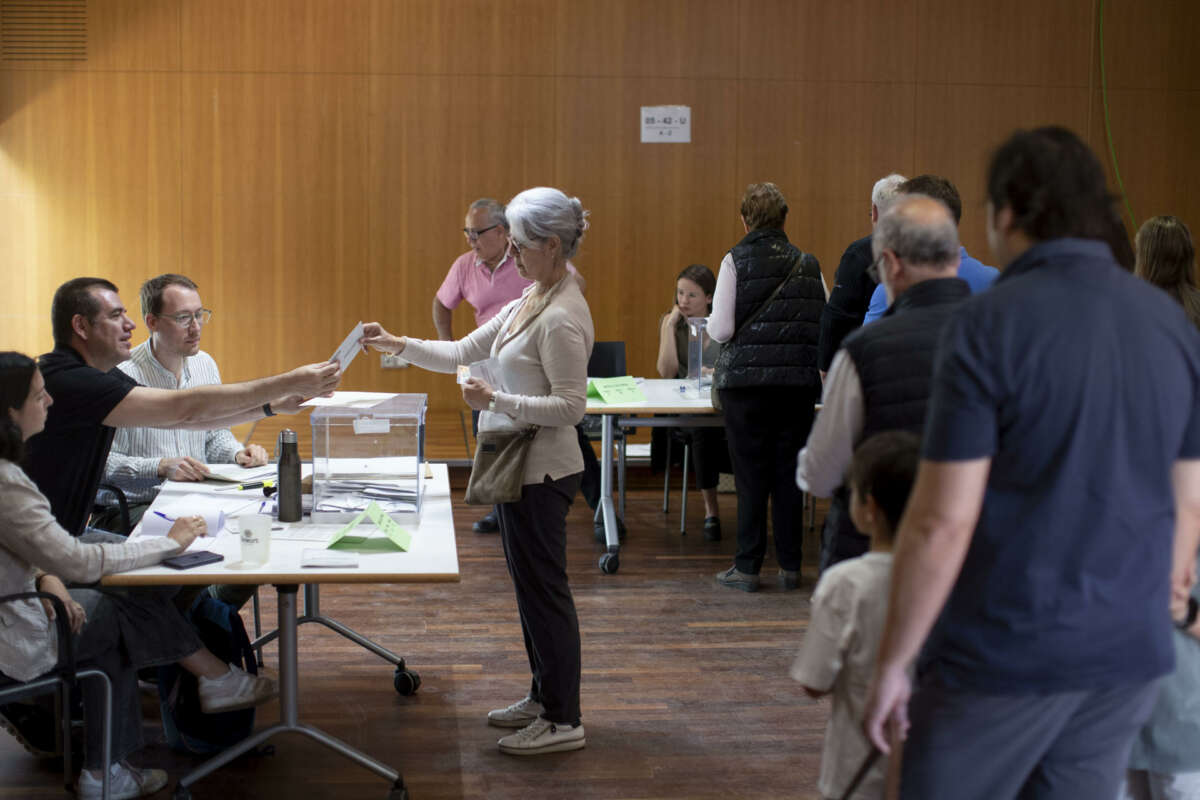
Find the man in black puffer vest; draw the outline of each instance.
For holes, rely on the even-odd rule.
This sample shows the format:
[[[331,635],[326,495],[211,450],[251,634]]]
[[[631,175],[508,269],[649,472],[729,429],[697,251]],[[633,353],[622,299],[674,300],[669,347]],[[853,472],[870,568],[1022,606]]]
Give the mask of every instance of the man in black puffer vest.
[[[971,291],[967,283],[956,277],[960,246],[952,213],[941,201],[915,194],[901,197],[881,219],[873,237],[873,267],[886,289],[891,307],[878,322],[860,329],[844,340],[827,376],[823,409],[798,460],[796,479],[800,487],[818,496],[834,496],[822,536],[821,569],[867,552],[869,541],[849,522],[849,495],[842,482],[855,445],[876,433],[892,430],[922,431],[930,390],[937,343],[945,321]]]
[[[782,229],[787,213],[786,201],[774,183],[750,184],[742,200],[741,213],[747,234],[723,259],[714,296],[709,332],[714,340],[726,343],[719,358],[713,388],[720,393],[738,495],[738,547],[734,565],[716,576],[721,585],[755,592],[767,545],[767,505],[770,498],[781,589],[790,590],[798,586],[801,552],[802,496],[792,477],[792,464],[810,429],[821,384],[816,360],[820,319],[825,300],[824,285],[817,259],[793,246]]]

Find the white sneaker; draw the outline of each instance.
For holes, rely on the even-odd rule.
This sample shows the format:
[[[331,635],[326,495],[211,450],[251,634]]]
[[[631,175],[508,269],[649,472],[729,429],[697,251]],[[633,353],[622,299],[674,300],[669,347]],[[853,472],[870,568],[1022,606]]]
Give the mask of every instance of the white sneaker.
[[[125,762],[111,764],[110,773],[110,800],[128,800],[153,794],[166,786],[168,779],[165,771],[157,769],[137,769]],[[94,778],[88,770],[82,770],[77,785],[77,797],[81,800],[98,800],[102,795],[102,783],[100,779]]]
[[[529,725],[516,732],[500,739],[498,743],[501,752],[514,755],[536,755],[546,753],[575,750],[583,748],[586,744],[584,728],[582,724],[571,726],[552,723],[542,717],[538,717]]]
[[[251,675],[231,664],[229,673],[218,678],[199,677],[199,696],[202,712],[207,714],[246,709],[263,703],[278,695],[278,688],[274,680],[264,676]]]
[[[528,696],[520,701],[502,709],[496,709],[488,712],[488,724],[502,728],[522,728],[533,722],[544,710],[543,705]]]

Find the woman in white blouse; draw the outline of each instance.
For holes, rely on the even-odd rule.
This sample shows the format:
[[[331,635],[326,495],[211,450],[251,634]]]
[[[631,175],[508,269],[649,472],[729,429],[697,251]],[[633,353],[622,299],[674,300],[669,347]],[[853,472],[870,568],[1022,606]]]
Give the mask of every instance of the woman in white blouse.
[[[170,591],[132,590],[124,592],[66,587],[62,579],[91,584],[107,574],[160,563],[163,558],[179,553],[207,529],[201,516],[178,519],[165,538],[145,538],[117,544],[89,544],[69,535],[52,516],[49,503],[21,468],[24,441],[43,429],[51,399],[34,360],[16,352],[0,354],[0,537],[0,596],[37,590],[57,596],[65,607],[78,661],[101,668],[110,678],[113,689],[110,788],[112,798],[133,798],[159,791],[168,781],[163,770],[134,768],[124,759],[142,746],[142,722],[136,675],[138,668],[175,663],[199,677],[200,704],[206,713],[244,708],[271,698],[277,692],[272,679],[250,675],[223,662],[206,649],[169,599]],[[54,668],[59,648],[52,606],[34,600],[0,603],[0,673],[16,680],[30,680]],[[94,681],[82,682],[86,729],[84,762],[77,789],[80,799],[101,796],[103,695]],[[13,719],[5,723],[32,751],[36,748]]]
[[[504,553],[514,584],[533,679],[526,698],[488,714],[489,725],[520,730],[499,740],[500,751],[521,756],[582,748],[585,743],[579,704],[581,663],[578,621],[566,574],[566,513],[579,487],[583,464],[574,428],[586,407],[586,367],[595,337],[590,312],[577,282],[568,275],[566,261],[575,255],[588,223],[580,201],[552,188],[539,187],[519,193],[506,207],[518,272],[534,284],[487,323],[459,341],[429,341],[391,335],[377,323],[365,324],[362,345],[403,355],[411,363],[438,372],[455,372],[458,366],[494,358],[500,387],[472,377],[462,386],[465,401],[480,411],[479,431],[522,430],[531,425],[540,426],[529,449],[520,501],[497,505]]]

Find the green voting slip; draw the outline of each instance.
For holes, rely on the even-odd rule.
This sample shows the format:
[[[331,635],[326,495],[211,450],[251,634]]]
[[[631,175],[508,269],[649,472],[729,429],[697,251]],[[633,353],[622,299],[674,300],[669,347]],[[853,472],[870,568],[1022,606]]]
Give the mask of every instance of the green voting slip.
[[[411,544],[412,534],[402,527],[384,512],[373,500],[369,505],[335,535],[328,545],[327,549],[345,550],[363,553],[408,551]],[[364,518],[369,518],[384,535],[383,537],[351,536],[350,534]]]
[[[594,378],[589,381],[587,389],[587,396],[597,398],[608,404],[618,404],[645,401],[645,396],[633,377],[626,376],[607,378]]]

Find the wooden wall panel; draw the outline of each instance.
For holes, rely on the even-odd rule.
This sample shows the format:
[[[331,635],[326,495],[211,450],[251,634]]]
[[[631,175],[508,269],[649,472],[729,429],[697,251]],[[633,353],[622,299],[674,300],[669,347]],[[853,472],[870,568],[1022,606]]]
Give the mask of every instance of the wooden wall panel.
[[[1198,172],[1186,166],[1195,164],[1198,138],[1194,132],[1200,131],[1200,92],[1110,90],[1110,113],[1113,137],[1122,179],[1139,226],[1151,216],[1169,214],[1181,217],[1196,236],[1200,231],[1200,194],[1197,190]],[[1110,175],[1110,185],[1115,194],[1118,190],[1104,133],[1102,113],[1096,113],[1093,121],[1092,140]],[[1121,210],[1131,236],[1136,232],[1122,203]],[[1094,102],[1098,110],[1101,102],[1098,96]]]
[[[0,137],[6,163],[2,190],[16,216],[3,220],[14,243],[12,256],[21,260],[4,268],[21,272],[39,286],[39,300],[24,308],[19,325],[21,346],[39,352],[50,348],[49,302],[54,290],[64,280],[86,274],[106,276],[126,290],[148,272],[178,267],[179,255],[178,90],[178,76],[161,73],[58,73],[46,71],[15,71],[4,75],[4,102],[12,104]]]
[[[1105,2],[1105,47],[1109,89],[1166,89],[1180,91],[1200,91],[1200,7],[1194,0],[1164,0],[1154,3],[1113,2]],[[1094,85],[1099,86],[1098,74]]]
[[[504,202],[529,185],[556,184],[553,157],[555,99],[552,80],[542,78],[373,76],[370,87],[371,116],[375,123],[370,144],[369,209],[370,216],[368,281],[372,289],[364,314],[397,334],[433,339],[431,301],[454,259],[469,249],[462,232],[467,205],[481,196],[490,196]],[[443,406],[462,403],[454,377],[433,375],[417,369],[379,371],[377,355],[369,373],[380,388],[395,391],[422,391]],[[462,336],[475,327],[473,313],[465,302],[454,313],[454,331]]]
[[[558,33],[555,41],[557,74],[563,75],[598,76],[705,78],[735,78],[738,70],[736,39],[731,35],[737,22],[735,7],[726,0],[658,0],[650,4],[643,0],[561,0]]]
[[[554,49],[559,3],[554,0],[509,0],[505,2],[490,0],[372,0],[370,14],[370,69],[373,74],[480,75],[548,75],[554,72]]]
[[[914,86],[910,84],[775,82],[743,81],[740,96],[737,199],[731,204],[735,212],[744,186],[753,181],[773,180],[789,199],[789,217],[786,229],[794,243],[817,256],[829,280],[846,245],[870,232],[870,193],[875,180],[893,172],[908,173],[913,163]]]
[[[180,29],[181,0],[89,0],[88,13],[88,60],[81,67],[91,70],[172,71],[180,69]]]
[[[738,3],[738,22],[740,78],[884,82],[913,80],[915,61],[912,50],[916,20],[916,3],[912,0],[844,0],[835,4],[823,0],[767,0]]]
[[[207,0],[199,2],[183,2],[180,47],[183,69],[200,71],[337,72],[365,73],[368,63],[368,30],[370,5],[368,0]]]
[[[184,162],[183,271],[197,280],[216,315],[204,339],[228,379],[243,380],[327,357],[359,318],[370,291],[366,281],[367,81],[364,76],[224,74],[197,74],[184,77],[181,153]]]
[[[634,374],[653,374],[657,345],[656,322],[670,307],[677,273],[691,262],[703,263],[715,270],[738,230],[734,168],[736,149],[736,88],[732,81],[712,80],[561,78],[557,81],[559,133],[556,154],[558,186],[581,199],[591,214],[591,227],[576,261],[588,280],[588,294],[597,340],[624,340],[627,344],[627,364]],[[640,144],[639,106],[668,103],[693,106],[692,145]]]
[[[1010,0],[1004,3],[974,2],[965,3],[960,0],[919,0],[918,27],[910,48],[917,62],[917,80],[926,84],[942,83],[1035,86],[1087,86],[1093,44],[1094,0]]]
[[[916,105],[916,145],[913,173],[929,172],[944,175],[955,183],[963,202],[963,214],[959,237],[971,253],[986,263],[990,263],[990,253],[987,246],[984,208],[986,195],[985,170],[992,151],[1016,128],[1029,128],[1050,124],[1064,125],[1085,137],[1088,129],[1088,93],[1086,89],[1063,88],[921,85],[918,90]]]
[[[49,296],[63,279],[90,272],[113,277],[131,304],[142,279],[172,268],[195,276],[216,316],[204,339],[230,378],[245,378],[326,356],[356,320],[378,318],[398,333],[432,336],[429,305],[451,261],[467,248],[459,230],[466,204],[483,194],[506,200],[528,185],[553,184],[581,197],[594,223],[577,261],[586,276],[598,337],[628,341],[631,372],[653,369],[654,322],[668,305],[674,276],[687,262],[716,263],[741,234],[736,205],[748,181],[775,180],[790,198],[788,234],[832,273],[845,245],[868,231],[869,187],[885,172],[939,172],[956,180],[965,201],[963,241],[983,256],[982,177],[989,150],[1017,125],[1064,124],[1084,134],[1110,170],[1099,90],[1098,0],[1017,0],[1007,5],[931,0],[511,0],[90,0],[88,62],[0,63],[0,269],[14,274],[11,310],[0,313],[0,344],[36,351],[49,347]],[[1106,49],[1113,131],[1123,176],[1139,217],[1170,211],[1199,226],[1200,155],[1195,148],[1200,87],[1200,6],[1188,0],[1106,3]],[[462,408],[453,380],[412,369],[384,371],[373,357],[355,363],[348,387],[429,392],[433,408]],[[693,143],[680,146],[640,145],[637,120],[640,105],[678,103],[693,107]],[[473,323],[465,306],[454,317],[460,333]]]

